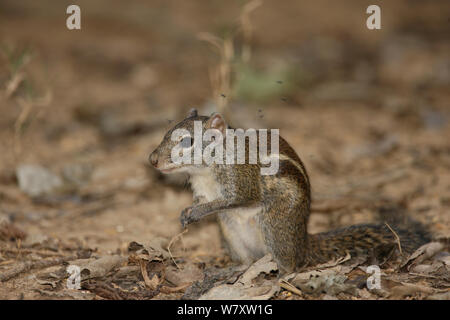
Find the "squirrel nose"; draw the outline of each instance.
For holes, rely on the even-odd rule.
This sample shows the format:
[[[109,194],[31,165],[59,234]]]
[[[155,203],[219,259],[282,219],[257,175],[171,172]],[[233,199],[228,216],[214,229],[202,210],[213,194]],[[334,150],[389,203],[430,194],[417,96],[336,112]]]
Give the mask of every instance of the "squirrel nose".
[[[156,152],[155,151],[151,153],[149,157],[149,161],[152,165],[156,167],[158,163],[158,156]]]

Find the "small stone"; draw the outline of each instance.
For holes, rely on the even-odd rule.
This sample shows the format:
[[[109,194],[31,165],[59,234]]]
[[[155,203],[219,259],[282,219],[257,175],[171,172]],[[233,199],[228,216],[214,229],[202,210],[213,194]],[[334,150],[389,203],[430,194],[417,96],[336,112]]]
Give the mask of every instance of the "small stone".
[[[37,197],[45,194],[49,194],[59,188],[63,185],[62,179],[47,169],[41,166],[37,165],[21,165],[16,169],[16,174],[20,188],[23,192],[32,197]]]

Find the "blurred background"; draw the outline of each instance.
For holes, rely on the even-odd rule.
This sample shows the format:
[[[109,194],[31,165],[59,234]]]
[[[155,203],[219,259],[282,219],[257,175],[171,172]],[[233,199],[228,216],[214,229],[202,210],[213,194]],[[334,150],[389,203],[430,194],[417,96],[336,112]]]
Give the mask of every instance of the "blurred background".
[[[207,115],[216,110],[224,113],[232,126],[246,128],[277,128],[303,159],[312,181],[314,203],[309,231],[318,232],[345,225],[370,221],[381,208],[387,206],[408,210],[414,218],[426,224],[438,235],[448,235],[450,228],[450,112],[449,103],[450,3],[444,0],[418,1],[317,0],[209,1],[106,1],[1,0],[0,10],[0,220],[23,231],[28,237],[12,236],[15,246],[22,237],[24,247],[44,243],[55,250],[69,250],[70,245],[88,247],[100,253],[122,252],[130,241],[142,241],[154,237],[170,238],[182,231],[178,219],[180,211],[191,204],[191,194],[184,181],[159,176],[147,164],[147,156],[160,142],[165,132],[194,106]],[[221,265],[227,263],[214,221],[205,221],[189,228],[178,243],[182,257],[203,263]],[[368,30],[366,9],[371,3],[381,6],[381,30]],[[72,3],[81,7],[81,30],[68,30],[66,9]],[[0,290],[0,296],[8,297],[31,287],[27,279]],[[19,259],[32,259],[27,256],[13,256],[0,251],[0,269]],[[11,241],[10,231],[4,229],[2,241]]]

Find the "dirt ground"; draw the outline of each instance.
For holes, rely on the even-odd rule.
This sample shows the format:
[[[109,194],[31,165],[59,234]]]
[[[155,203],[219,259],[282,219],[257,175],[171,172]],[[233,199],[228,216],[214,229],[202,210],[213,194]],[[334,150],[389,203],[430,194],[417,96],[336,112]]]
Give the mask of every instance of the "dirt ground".
[[[278,299],[414,299],[449,298],[450,174],[450,46],[449,3],[445,1],[378,1],[382,9],[382,30],[367,30],[365,11],[371,1],[265,1],[254,10],[243,1],[120,1],[75,1],[81,8],[81,30],[66,29],[66,1],[24,1],[4,0],[0,2],[0,226],[0,299],[173,299],[198,297],[192,283],[200,287],[220,278],[231,284],[240,276],[222,248],[217,225],[213,219],[192,225],[183,234],[178,214],[192,203],[192,194],[182,179],[168,179],[151,170],[147,162],[148,155],[160,142],[165,132],[195,105],[204,115],[221,109],[235,127],[276,128],[302,157],[312,181],[313,203],[309,232],[314,233],[357,223],[374,221],[381,206],[389,205],[407,211],[411,217],[429,227],[435,239],[447,239],[447,243],[416,264],[434,269],[385,268],[383,282],[384,292],[372,292],[360,286],[353,291],[312,294],[283,286],[267,297]],[[36,194],[20,181],[20,172],[29,169],[44,170],[55,186]],[[82,290],[66,289],[67,265],[83,265]],[[350,282],[368,276],[356,267],[346,273]],[[224,70],[226,76],[215,78],[216,69]],[[264,280],[276,277],[271,269]],[[39,179],[37,189],[46,187]]]

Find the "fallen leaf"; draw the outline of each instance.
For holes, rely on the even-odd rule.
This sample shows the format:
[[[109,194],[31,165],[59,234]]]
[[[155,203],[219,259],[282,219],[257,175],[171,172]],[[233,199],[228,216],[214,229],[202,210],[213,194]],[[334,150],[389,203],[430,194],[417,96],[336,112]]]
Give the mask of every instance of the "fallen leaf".
[[[37,293],[38,292],[42,295],[46,296],[60,300],[92,300],[97,296],[93,293],[86,291],[83,290],[65,289],[58,291],[51,291],[36,289]]]
[[[165,273],[165,279],[171,283],[176,286],[180,286],[188,283],[192,283],[195,281],[202,281],[204,277],[202,270],[194,264],[190,263],[185,265],[181,270],[173,266],[167,267]]]
[[[408,296],[414,296],[416,293],[421,292],[427,294],[431,294],[435,291],[431,288],[419,285],[406,283],[402,283],[402,285],[396,286],[392,288],[390,294],[390,298],[397,299],[402,299]]]
[[[448,292],[433,294],[435,295],[431,295],[426,298],[428,300],[450,300],[450,291],[446,291]]]
[[[148,255],[148,260],[150,261],[157,260],[161,260],[158,258],[168,259],[171,257],[170,253],[166,249],[168,244],[168,240],[160,237],[156,237],[151,240],[146,244],[140,244],[134,241],[130,243],[128,249],[130,252],[134,252],[138,255],[140,254],[144,254]]]
[[[213,288],[204,294],[198,299],[203,300],[265,300],[269,299],[280,290],[280,288],[277,279],[269,280],[263,280],[259,283],[255,284],[251,283],[262,273],[268,273],[279,270],[277,264],[272,260],[272,256],[268,254],[250,266],[242,276],[233,284],[223,284]]]
[[[215,287],[199,298],[201,300],[267,300],[271,298],[275,293],[279,291],[279,287],[275,282],[266,280],[263,284],[256,286],[246,286],[240,283],[238,284],[230,285],[226,284]]]
[[[241,277],[238,281],[245,285],[246,285],[250,284],[252,280],[256,278],[259,274],[263,273],[267,273],[267,274],[273,271],[277,271],[278,269],[276,262],[272,261],[272,256],[271,254],[267,254],[262,258],[257,261],[247,269],[247,270]]]
[[[405,268],[409,271],[409,270],[413,264],[419,264],[427,259],[431,258],[433,256],[444,248],[444,244],[443,244],[439,242],[431,242],[424,245],[419,248],[413,253],[410,256],[401,266],[402,269]]]
[[[101,277],[105,276],[109,272],[120,265],[128,259],[122,256],[114,255],[112,256],[106,256],[96,260],[90,262],[84,266],[80,268],[80,271],[82,279],[83,280]]]

